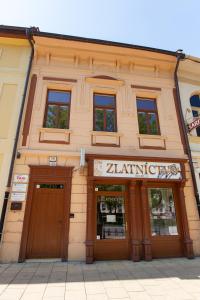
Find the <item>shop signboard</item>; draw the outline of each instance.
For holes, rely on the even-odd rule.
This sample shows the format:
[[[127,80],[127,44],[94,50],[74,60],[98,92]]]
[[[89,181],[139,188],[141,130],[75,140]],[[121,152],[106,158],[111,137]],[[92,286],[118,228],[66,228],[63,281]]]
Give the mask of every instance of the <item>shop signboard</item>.
[[[181,171],[181,167],[180,163],[166,162],[160,162],[138,161],[134,161],[112,160],[104,160],[94,159],[94,176],[107,177],[112,177],[135,178],[159,179],[179,180],[183,179],[182,178]]]

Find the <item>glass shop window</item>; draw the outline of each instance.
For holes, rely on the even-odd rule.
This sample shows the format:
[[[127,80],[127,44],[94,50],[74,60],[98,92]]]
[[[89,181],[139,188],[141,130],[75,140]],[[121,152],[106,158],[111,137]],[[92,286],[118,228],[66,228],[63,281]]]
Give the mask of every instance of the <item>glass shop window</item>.
[[[99,94],[95,93],[94,96],[94,113],[93,120],[94,118],[94,123],[93,128],[94,126],[94,131],[100,131],[115,132],[117,131],[116,118],[116,99],[115,95],[103,94]]]
[[[152,236],[178,235],[176,216],[176,212],[175,207],[173,194],[171,188],[149,188],[148,191],[148,196],[150,211],[151,226],[151,230]]]
[[[51,128],[68,129],[69,127],[70,108],[71,96],[71,92],[69,91],[53,90],[49,90],[48,89],[46,106],[44,120],[44,127],[47,128]]]
[[[198,95],[193,95],[190,99],[190,103],[192,110],[193,118],[198,118],[200,115],[200,96]],[[195,128],[197,129],[193,129],[196,130],[196,135],[199,136],[200,136],[200,127]]]
[[[160,133],[159,123],[158,116],[156,101],[157,100],[153,99],[140,98],[139,97],[136,99],[137,103],[137,112],[138,118],[139,132],[140,134],[159,135]]]
[[[106,196],[100,195],[102,196],[97,196],[97,237],[96,235],[97,240],[108,239],[125,239],[126,235],[125,222],[125,210],[124,197],[122,196]]]
[[[125,190],[125,185],[118,185],[114,184],[116,185],[100,184],[96,184],[95,189],[95,191],[115,191],[124,192]]]
[[[62,184],[52,184],[45,183],[41,184],[37,184],[36,187],[38,189],[64,189],[64,185]]]

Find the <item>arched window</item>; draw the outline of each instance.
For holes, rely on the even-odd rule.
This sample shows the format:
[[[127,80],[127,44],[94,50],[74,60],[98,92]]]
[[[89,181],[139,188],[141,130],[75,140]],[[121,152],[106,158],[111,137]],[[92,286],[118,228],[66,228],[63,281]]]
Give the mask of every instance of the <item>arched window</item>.
[[[192,110],[192,113],[194,118],[199,117],[200,117],[200,96],[198,95],[193,95],[192,97],[191,95],[190,102]],[[197,136],[200,136],[200,127],[198,127],[197,126],[196,131]]]

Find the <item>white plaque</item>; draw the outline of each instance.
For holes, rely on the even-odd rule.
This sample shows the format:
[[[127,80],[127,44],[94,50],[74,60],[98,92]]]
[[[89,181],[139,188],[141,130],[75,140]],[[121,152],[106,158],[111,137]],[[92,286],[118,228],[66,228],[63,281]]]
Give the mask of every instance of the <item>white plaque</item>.
[[[160,162],[138,161],[134,161],[112,160],[98,160],[94,159],[94,176],[113,177],[136,178],[145,178],[174,180],[178,180],[182,179],[181,171],[181,167],[180,163],[166,162]]]
[[[25,174],[16,174],[15,173],[13,182],[18,183],[27,183],[28,181],[29,175]]]
[[[56,162],[57,160],[57,156],[49,156],[49,162]]]
[[[116,215],[107,215],[106,218],[106,222],[115,223],[116,221]]]
[[[22,183],[13,183],[12,190],[14,192],[26,192],[27,188],[27,184],[25,183],[26,184]]]
[[[11,201],[20,201],[18,202],[22,201],[25,201],[26,197],[26,194],[24,193],[13,192],[12,194],[11,192]]]

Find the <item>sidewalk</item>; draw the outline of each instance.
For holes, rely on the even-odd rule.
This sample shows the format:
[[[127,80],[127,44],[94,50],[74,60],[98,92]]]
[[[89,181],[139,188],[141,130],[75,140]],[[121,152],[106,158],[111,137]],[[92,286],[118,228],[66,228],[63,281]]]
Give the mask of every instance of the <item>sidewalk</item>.
[[[177,259],[166,259],[154,260],[151,262],[144,262],[134,263],[130,261],[121,261],[97,262],[91,265],[87,265],[84,263],[63,263],[59,262],[43,263],[35,263],[31,262],[20,264],[0,264],[0,300],[38,300],[42,299],[47,300],[111,300],[119,299],[126,300],[130,299],[137,300],[182,300],[191,299],[200,300],[200,258],[189,260],[182,257]]]

